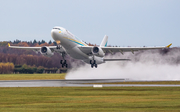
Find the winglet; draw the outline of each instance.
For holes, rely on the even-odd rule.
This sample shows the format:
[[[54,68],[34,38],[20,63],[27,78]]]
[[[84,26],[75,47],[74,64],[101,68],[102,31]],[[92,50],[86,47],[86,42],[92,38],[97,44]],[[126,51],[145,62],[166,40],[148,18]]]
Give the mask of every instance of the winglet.
[[[165,47],[169,48],[172,44],[173,43],[169,44],[168,46]]]
[[[10,44],[8,43],[9,48],[10,46]]]

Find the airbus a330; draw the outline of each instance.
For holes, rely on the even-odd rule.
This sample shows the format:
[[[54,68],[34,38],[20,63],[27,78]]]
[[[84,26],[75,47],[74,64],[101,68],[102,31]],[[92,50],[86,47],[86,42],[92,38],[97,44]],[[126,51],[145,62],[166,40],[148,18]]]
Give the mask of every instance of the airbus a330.
[[[106,59],[104,58],[106,53],[112,53],[119,52],[123,54],[125,52],[130,52],[135,53],[133,52],[141,50],[160,49],[169,48],[172,44],[167,45],[169,46],[157,47],[107,47],[108,38],[109,37],[105,35],[100,45],[101,46],[88,46],[87,44],[71,33],[66,29],[62,27],[54,27],[51,31],[51,35],[54,40],[56,41],[57,45],[58,46],[52,46],[34,47],[28,47],[14,46],[10,46],[10,44],[8,44],[10,48],[28,49],[32,50],[36,52],[40,52],[41,54],[45,56],[50,57],[54,55],[54,52],[60,53],[62,55],[63,59],[64,60],[60,60],[60,63],[62,67],[68,67],[67,61],[65,60],[65,56],[69,54],[72,58],[84,61],[86,63],[90,64],[92,68],[95,67],[97,68],[98,64],[101,64],[106,62],[107,61],[125,61],[130,59]]]

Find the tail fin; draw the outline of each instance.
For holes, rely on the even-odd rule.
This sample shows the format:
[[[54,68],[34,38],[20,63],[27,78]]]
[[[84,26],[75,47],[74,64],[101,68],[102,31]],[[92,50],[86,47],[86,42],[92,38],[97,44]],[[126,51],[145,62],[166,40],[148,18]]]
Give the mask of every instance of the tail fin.
[[[107,45],[108,40],[108,36],[105,35],[100,45],[100,47],[106,47]]]

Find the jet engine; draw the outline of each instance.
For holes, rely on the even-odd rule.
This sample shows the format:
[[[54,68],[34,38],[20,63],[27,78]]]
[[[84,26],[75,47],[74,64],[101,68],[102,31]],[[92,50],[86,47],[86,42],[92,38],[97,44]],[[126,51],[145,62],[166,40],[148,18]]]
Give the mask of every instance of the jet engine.
[[[50,50],[50,48],[45,46],[43,47],[41,47],[40,53],[45,56],[50,57],[55,54]]]
[[[103,51],[100,47],[93,47],[92,50],[92,54],[94,54],[96,56],[100,57],[104,57],[105,53]]]

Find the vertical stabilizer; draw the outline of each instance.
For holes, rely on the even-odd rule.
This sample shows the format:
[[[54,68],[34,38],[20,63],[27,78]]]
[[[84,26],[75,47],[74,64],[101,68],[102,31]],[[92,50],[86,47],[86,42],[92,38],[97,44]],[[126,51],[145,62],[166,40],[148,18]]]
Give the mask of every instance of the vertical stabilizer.
[[[100,47],[106,47],[107,45],[108,40],[108,36],[106,35],[105,35],[100,45]]]

